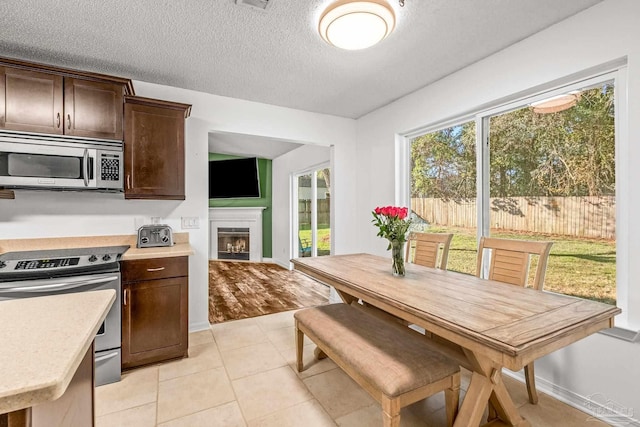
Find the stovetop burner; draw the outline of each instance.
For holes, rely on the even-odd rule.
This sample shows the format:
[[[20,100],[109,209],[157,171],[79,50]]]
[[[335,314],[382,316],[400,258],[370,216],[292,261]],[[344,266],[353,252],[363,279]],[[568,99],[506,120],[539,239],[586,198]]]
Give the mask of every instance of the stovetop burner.
[[[118,262],[121,256],[130,246],[120,246],[43,250],[10,252],[0,255],[0,281],[22,279],[30,279],[38,277],[51,277],[63,275],[67,276],[72,275],[91,272],[119,270]]]

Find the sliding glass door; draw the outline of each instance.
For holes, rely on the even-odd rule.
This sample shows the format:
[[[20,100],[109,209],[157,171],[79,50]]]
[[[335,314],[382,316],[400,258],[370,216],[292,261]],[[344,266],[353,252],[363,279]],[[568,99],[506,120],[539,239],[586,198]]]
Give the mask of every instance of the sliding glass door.
[[[301,257],[331,255],[330,205],[331,201],[330,170],[327,164],[317,168],[298,174],[294,176],[294,211],[293,238],[294,256]]]

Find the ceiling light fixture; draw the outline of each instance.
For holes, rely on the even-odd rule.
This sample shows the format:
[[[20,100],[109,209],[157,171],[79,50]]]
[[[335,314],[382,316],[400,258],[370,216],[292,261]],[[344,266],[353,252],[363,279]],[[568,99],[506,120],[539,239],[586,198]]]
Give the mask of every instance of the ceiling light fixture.
[[[569,93],[552,97],[541,101],[535,102],[530,104],[534,112],[540,114],[548,114],[563,111],[575,106],[580,98],[580,91],[569,92]]]
[[[395,26],[395,13],[389,4],[383,0],[358,1],[354,0],[341,0],[328,7],[321,17],[318,30],[321,36],[328,44],[347,50],[356,50],[368,48],[380,42],[392,32]]]

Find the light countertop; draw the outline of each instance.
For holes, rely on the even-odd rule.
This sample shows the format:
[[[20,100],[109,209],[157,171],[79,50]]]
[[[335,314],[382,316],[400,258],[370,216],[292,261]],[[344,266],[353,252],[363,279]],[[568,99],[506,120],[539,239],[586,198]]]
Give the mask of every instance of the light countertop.
[[[193,255],[193,250],[188,242],[189,238],[188,233],[173,233],[174,245],[169,247],[136,248],[137,235],[129,235],[93,236],[51,238],[31,239],[16,239],[0,240],[0,254],[8,252],[22,251],[76,248],[110,246],[129,245],[130,247],[122,256],[121,260],[129,260],[155,258],[169,257],[188,256]]]
[[[116,297],[114,289],[0,301],[0,381],[0,414],[30,407],[42,402],[54,400],[60,397],[66,390]]]

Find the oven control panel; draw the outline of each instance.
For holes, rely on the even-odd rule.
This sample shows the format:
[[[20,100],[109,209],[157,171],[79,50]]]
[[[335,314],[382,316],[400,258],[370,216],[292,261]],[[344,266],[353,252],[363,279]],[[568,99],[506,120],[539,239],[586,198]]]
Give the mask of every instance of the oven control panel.
[[[88,270],[117,262],[122,253],[127,250],[130,246],[115,246],[111,247],[105,247],[51,250],[16,252],[9,252],[0,255],[0,281],[4,275],[17,274],[26,276],[32,272],[47,272],[70,271],[77,269]]]
[[[78,265],[80,259],[78,256],[73,258],[46,259],[34,260],[29,260],[19,261],[16,263],[15,270],[26,270],[37,269],[54,268]]]

